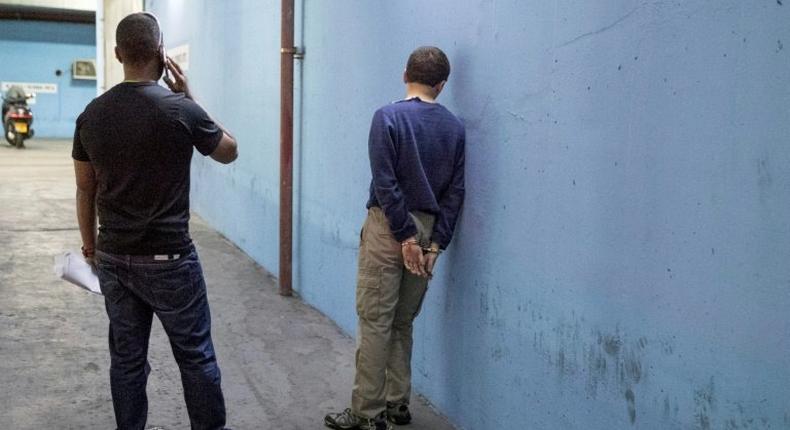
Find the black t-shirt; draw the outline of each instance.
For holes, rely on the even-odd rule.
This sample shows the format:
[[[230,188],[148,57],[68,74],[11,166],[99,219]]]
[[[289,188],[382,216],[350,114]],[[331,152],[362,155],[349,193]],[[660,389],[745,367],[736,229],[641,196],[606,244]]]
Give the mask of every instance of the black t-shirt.
[[[188,229],[189,213],[190,163],[194,146],[203,156],[214,152],[224,133],[201,107],[194,102],[153,82],[125,82],[114,87],[91,102],[77,119],[72,155],[75,160],[91,162],[96,175],[99,230],[97,249],[106,253],[126,255],[151,255],[183,252],[192,245]]]

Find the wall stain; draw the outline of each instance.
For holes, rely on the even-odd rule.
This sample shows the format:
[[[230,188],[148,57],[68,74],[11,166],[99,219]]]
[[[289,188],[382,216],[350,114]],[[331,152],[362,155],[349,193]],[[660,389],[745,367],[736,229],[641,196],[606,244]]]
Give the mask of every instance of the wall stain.
[[[632,350],[627,352],[627,356],[624,363],[624,368],[627,378],[635,383],[639,383],[642,377],[642,367],[641,360],[637,357],[635,352]]]
[[[487,285],[482,285],[477,281],[475,281],[475,287],[480,291],[479,298],[479,311],[480,309],[478,327],[482,327],[485,323],[488,318],[489,311],[488,290]]]
[[[558,387],[564,389],[569,385],[579,383],[579,389],[583,386],[588,399],[619,397],[625,400],[627,416],[631,425],[636,427],[639,416],[636,405],[636,395],[642,385],[650,392],[648,369],[652,369],[651,360],[661,360],[661,355],[683,357],[677,354],[674,335],[652,340],[644,337],[630,337],[617,326],[612,332],[587,327],[583,319],[573,313],[571,317],[548,318],[539,307],[532,306],[530,314],[533,327],[537,328],[532,334],[532,346],[537,356],[542,358],[548,366],[556,371]],[[662,389],[660,397],[653,398],[656,416],[670,428],[678,428],[684,421],[695,430],[751,430],[771,428],[771,420],[764,417],[747,416],[744,406],[727,401],[725,406],[719,406],[714,377],[710,377],[709,381],[698,386],[690,392],[690,402],[681,400]],[[785,427],[790,427],[790,412],[784,416]],[[642,398],[647,405],[650,399]],[[642,420],[651,413],[643,414]]]
[[[635,397],[634,392],[630,388],[625,391],[625,397],[627,404],[628,413],[629,419],[632,425],[636,422],[636,416]]]
[[[620,351],[622,345],[622,341],[620,340],[619,336],[605,336],[601,338],[599,336],[599,344],[602,344],[604,350],[608,355],[612,356],[616,356]]]
[[[564,349],[560,349],[558,353],[557,367],[559,368],[561,376],[565,374],[566,366],[565,353]]]
[[[668,395],[664,397],[663,404],[663,417],[665,421],[669,421],[671,418],[671,405],[670,400]]]
[[[734,406],[736,410],[736,416],[728,418],[724,423],[724,429],[728,430],[769,429],[773,428],[770,421],[767,417],[763,416],[758,419],[748,416],[745,411],[745,408],[741,402],[728,403],[730,407]],[[784,419],[784,428],[790,428],[790,416],[785,412]],[[759,403],[765,403],[768,399],[764,399]]]
[[[771,171],[771,167],[768,161],[768,157],[757,160],[757,184],[760,194],[760,200],[764,202],[768,195],[771,187],[773,183],[773,179]]]
[[[710,380],[705,386],[699,388],[694,392],[695,414],[694,416],[696,428],[700,430],[710,430],[712,425],[710,416],[715,409],[716,402],[714,378],[712,376]]]
[[[664,339],[660,341],[660,345],[663,352],[667,355],[672,355],[674,352],[674,340],[665,339]],[[673,338],[674,339],[674,335]]]
[[[495,360],[493,361],[498,361],[502,360],[505,355],[505,351],[500,347],[496,347],[493,351],[491,355],[491,357]]]
[[[548,365],[556,370],[559,380],[576,380],[584,382],[584,388],[589,398],[596,398],[601,389],[613,394],[617,392],[621,394],[628,389],[634,390],[636,385],[644,382],[647,375],[644,359],[647,355],[648,339],[644,337],[630,339],[624,336],[618,329],[611,333],[605,333],[594,329],[585,334],[582,329],[581,321],[575,314],[571,320],[561,319],[551,326],[551,331],[537,330],[533,333],[532,347],[535,351]],[[533,324],[548,323],[549,319],[544,317],[538,310],[532,314]]]
[[[508,110],[507,109],[508,114],[509,114],[515,118],[523,122],[526,122],[527,120],[525,116],[516,112]]]

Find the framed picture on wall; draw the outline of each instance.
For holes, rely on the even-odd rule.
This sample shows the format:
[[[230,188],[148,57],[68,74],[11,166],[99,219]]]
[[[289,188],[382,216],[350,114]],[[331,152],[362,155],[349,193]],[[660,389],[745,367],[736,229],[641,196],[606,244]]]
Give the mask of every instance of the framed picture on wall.
[[[91,59],[81,59],[79,60],[75,60],[72,65],[72,75],[73,79],[96,80],[96,69],[95,60]]]

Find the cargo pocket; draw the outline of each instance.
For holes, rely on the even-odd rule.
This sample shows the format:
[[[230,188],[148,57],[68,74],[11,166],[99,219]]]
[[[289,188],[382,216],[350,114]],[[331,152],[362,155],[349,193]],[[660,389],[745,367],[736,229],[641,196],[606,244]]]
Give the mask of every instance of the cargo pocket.
[[[356,301],[357,314],[360,318],[371,319],[377,319],[380,313],[381,281],[381,273],[379,269],[360,267],[357,280]]]

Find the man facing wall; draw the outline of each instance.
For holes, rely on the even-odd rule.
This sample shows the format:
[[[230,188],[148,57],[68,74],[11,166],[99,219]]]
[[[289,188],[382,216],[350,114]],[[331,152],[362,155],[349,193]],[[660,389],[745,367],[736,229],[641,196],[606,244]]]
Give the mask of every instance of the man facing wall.
[[[406,98],[381,108],[374,115],[369,136],[369,152],[372,175],[367,217],[361,233],[356,299],[359,321],[355,376],[351,409],[325,416],[325,425],[335,429],[383,430],[388,428],[387,420],[399,425],[411,422],[410,412],[412,335],[413,322],[420,310],[439,253],[449,245],[464,198],[464,160],[465,130],[459,119],[436,101],[447,81],[450,71],[449,59],[438,47],[420,47],[410,55],[403,77],[406,88]]]

